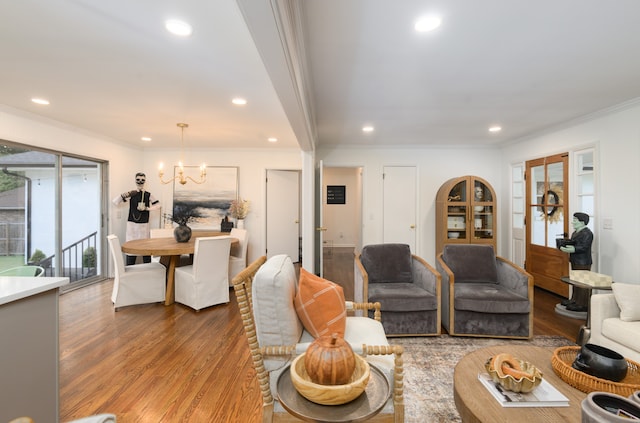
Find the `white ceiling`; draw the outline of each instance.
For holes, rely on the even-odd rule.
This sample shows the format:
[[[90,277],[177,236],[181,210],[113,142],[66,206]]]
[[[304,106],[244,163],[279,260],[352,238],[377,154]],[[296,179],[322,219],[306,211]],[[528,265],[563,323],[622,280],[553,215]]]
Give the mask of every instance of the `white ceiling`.
[[[148,149],[176,146],[181,138],[176,122],[190,123],[185,138],[188,147],[274,148],[334,144],[379,145],[493,145],[554,128],[563,123],[640,97],[640,0],[442,0],[436,1],[344,0],[3,0],[0,7],[0,104]],[[165,31],[163,21],[172,16],[190,21],[195,31],[189,39],[178,39]],[[433,33],[419,34],[412,29],[416,18],[429,12],[442,15],[443,25]],[[52,104],[41,107],[30,102],[31,97],[47,97]],[[249,101],[243,108],[231,104],[232,97],[243,96]],[[367,123],[377,128],[370,134],[363,134],[360,128]],[[489,134],[489,125],[502,125],[502,133]],[[278,137],[278,144],[267,143],[267,137]],[[139,140],[144,134],[153,138],[150,143]]]

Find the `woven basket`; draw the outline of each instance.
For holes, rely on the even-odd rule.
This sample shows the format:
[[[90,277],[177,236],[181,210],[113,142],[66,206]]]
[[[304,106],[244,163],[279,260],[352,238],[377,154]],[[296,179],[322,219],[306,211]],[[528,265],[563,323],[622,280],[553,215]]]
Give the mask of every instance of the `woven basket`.
[[[628,366],[627,375],[622,381],[616,382],[595,377],[575,369],[571,366],[582,347],[576,346],[558,347],[554,352],[552,359],[552,366],[555,373],[564,381],[575,388],[585,393],[596,392],[609,392],[628,397],[636,391],[640,390],[640,364],[626,358]]]

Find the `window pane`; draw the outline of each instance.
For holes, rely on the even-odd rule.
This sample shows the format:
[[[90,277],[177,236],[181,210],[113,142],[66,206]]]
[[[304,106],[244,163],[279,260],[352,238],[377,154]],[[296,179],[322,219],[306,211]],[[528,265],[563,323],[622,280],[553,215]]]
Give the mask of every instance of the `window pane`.
[[[595,215],[594,210],[594,196],[588,195],[590,196],[583,196],[579,197],[579,211],[586,213],[591,216]]]
[[[73,282],[97,275],[99,251],[98,234],[101,210],[99,167],[97,163],[86,160],[71,157],[63,156],[62,161],[63,166],[62,193],[62,244],[63,276],[68,276]]]
[[[542,204],[543,202],[542,195],[543,197],[545,189],[544,180],[544,166],[536,166],[531,169],[531,193],[532,197],[530,200],[531,204]]]
[[[512,227],[515,228],[519,228],[519,229],[523,228],[524,224],[524,214],[522,213],[515,213],[513,214],[513,218]]]
[[[583,174],[578,177],[578,194],[594,194],[594,176],[592,172],[588,174]]]
[[[0,165],[4,170],[0,175],[0,193],[2,205],[0,209],[0,227],[3,231],[0,235],[0,270],[30,263],[44,267],[47,276],[54,276],[53,259],[55,252],[55,231],[56,155],[47,153],[34,151],[10,145],[1,145]]]
[[[531,240],[532,244],[541,246],[545,246],[545,237],[546,221],[540,212],[539,212],[537,207],[532,207],[531,212]]]
[[[593,152],[589,152],[587,153],[582,153],[577,156],[578,162],[578,174],[589,172],[593,172],[594,170]]]

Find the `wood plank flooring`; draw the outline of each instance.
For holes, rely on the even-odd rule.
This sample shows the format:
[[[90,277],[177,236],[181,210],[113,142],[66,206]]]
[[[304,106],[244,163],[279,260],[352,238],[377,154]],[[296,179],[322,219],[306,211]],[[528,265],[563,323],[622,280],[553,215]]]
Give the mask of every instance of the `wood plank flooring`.
[[[119,423],[140,422],[261,422],[261,399],[233,292],[230,290],[230,303],[216,306],[197,312],[179,304],[167,306],[160,304],[133,306],[114,312],[110,299],[112,284],[110,280],[66,293],[60,297],[60,397],[61,423],[93,414],[110,412],[116,414]],[[555,335],[564,336],[574,341],[582,321],[558,315],[553,310],[560,297],[536,288],[534,330],[535,335]],[[347,299],[353,298],[353,249],[334,248],[325,273],[326,277],[343,285]]]

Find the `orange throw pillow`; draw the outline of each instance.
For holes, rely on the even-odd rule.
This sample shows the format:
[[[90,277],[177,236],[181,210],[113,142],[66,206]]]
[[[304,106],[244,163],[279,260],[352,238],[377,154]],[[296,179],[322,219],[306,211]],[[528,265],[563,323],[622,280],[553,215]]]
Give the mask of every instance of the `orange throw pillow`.
[[[306,330],[314,337],[336,333],[343,338],[346,324],[346,310],[344,294],[342,287],[332,282],[312,274],[301,268],[299,281],[298,292],[294,300],[295,308],[298,316]]]

